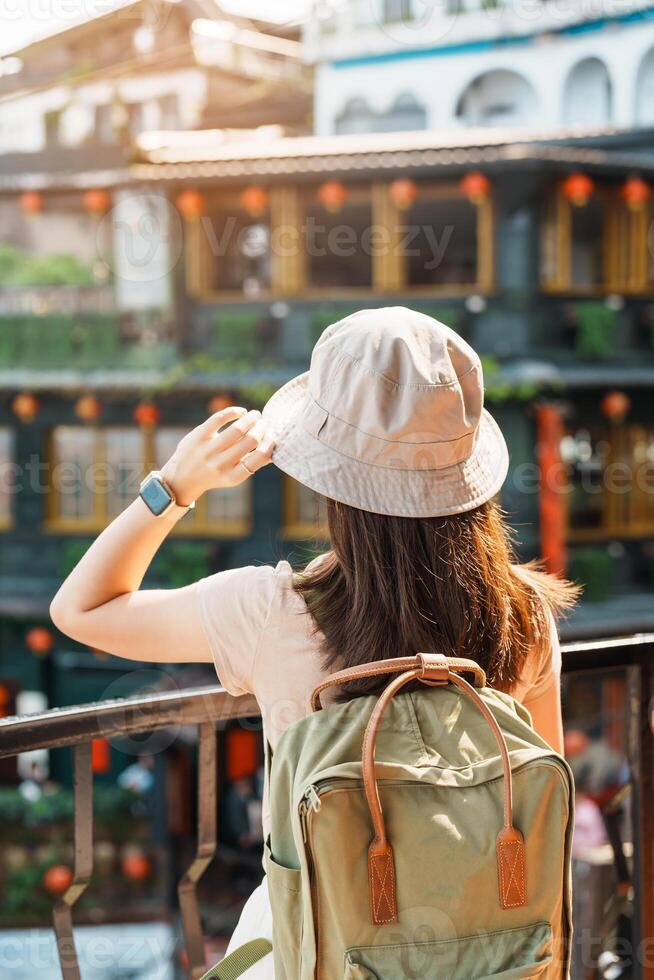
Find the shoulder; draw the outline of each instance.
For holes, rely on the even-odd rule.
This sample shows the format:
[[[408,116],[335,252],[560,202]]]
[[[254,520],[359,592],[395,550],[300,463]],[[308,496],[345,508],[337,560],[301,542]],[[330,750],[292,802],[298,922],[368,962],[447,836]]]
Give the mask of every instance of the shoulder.
[[[247,565],[218,572],[197,581],[195,585],[200,603],[208,608],[219,602],[223,605],[228,600],[248,605],[252,611],[267,608],[273,601],[277,592],[292,583],[292,568],[286,560],[279,560],[276,565]]]
[[[288,562],[283,560],[274,565],[248,565],[218,572],[197,581],[194,586],[202,624],[222,683],[230,693],[238,694],[253,690],[253,675],[262,636],[271,620],[275,616],[281,597],[286,594],[292,579],[292,569]]]
[[[521,701],[534,700],[547,690],[553,683],[558,685],[561,668],[561,654],[557,620],[557,616],[563,605],[559,597],[558,583],[556,579],[528,565],[512,565],[512,571],[529,590],[534,604],[534,615],[537,619],[534,646],[525,660],[520,679],[511,693]]]
[[[204,621],[210,626],[239,619],[245,632],[252,634],[287,616],[308,615],[308,610],[302,597],[295,588],[297,574],[287,559],[280,559],[274,564],[248,565],[215,573],[196,582],[195,586]],[[324,555],[318,555],[306,568],[312,568]]]

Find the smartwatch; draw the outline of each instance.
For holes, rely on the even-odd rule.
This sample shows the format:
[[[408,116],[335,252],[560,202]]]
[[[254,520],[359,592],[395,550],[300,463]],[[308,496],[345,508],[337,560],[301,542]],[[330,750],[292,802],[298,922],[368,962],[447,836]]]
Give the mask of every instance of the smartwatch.
[[[151,471],[140,484],[139,495],[154,516],[161,517],[175,509],[180,510],[185,513],[195,506],[195,502],[185,506],[178,505],[174,493],[164,479],[159,471]]]

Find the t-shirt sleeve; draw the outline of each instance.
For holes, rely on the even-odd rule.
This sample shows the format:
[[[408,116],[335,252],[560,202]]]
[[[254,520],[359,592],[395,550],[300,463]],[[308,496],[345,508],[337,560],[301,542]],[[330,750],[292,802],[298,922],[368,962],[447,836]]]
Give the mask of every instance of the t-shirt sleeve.
[[[524,688],[521,700],[527,704],[539,698],[553,687],[559,688],[562,663],[560,642],[556,622],[552,613],[548,608],[547,615],[549,627],[549,641],[544,643],[541,655],[534,661],[532,670],[527,670],[523,679]]]
[[[203,626],[212,654],[219,681],[228,692],[235,696],[254,692],[253,681],[258,653],[276,592],[278,567],[268,565],[256,566],[251,565],[219,572],[199,580],[195,584],[195,593]]]

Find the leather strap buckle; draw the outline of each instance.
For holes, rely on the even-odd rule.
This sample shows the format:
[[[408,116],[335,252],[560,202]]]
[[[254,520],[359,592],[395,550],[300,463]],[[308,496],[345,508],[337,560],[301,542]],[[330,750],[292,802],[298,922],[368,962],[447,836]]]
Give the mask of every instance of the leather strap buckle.
[[[422,682],[431,686],[444,685],[449,682],[450,674],[449,666],[446,658],[443,654],[425,653],[417,653],[417,659],[419,663],[419,678]]]

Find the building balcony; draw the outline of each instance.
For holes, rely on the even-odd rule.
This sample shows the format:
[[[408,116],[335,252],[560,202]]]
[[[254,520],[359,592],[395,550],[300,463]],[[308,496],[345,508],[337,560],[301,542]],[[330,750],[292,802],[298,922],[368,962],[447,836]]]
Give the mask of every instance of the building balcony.
[[[173,325],[167,316],[158,311],[148,311],[131,314],[117,312],[113,303],[104,290],[97,292],[71,287],[52,287],[52,292],[62,289],[64,302],[58,304],[62,312],[9,312],[16,297],[5,298],[0,316],[0,377],[4,374],[10,387],[29,384],[29,380],[20,374],[21,370],[43,380],[59,376],[59,384],[76,375],[89,381],[88,371],[142,373],[171,367],[176,359]],[[33,306],[35,291],[30,289],[30,301]]]
[[[489,398],[493,399],[495,386],[501,385],[504,394],[528,381],[535,392],[565,387],[644,383],[654,371],[654,304],[648,298],[530,294],[509,291],[428,297],[407,292],[379,295],[371,289],[343,298],[328,295],[298,298],[235,299],[232,295],[197,297],[184,317],[184,327],[165,311],[117,312],[103,292],[99,311],[84,292],[64,287],[71,312],[0,312],[0,383],[5,389],[117,386],[131,388],[146,380],[163,390],[182,389],[213,390],[216,385],[277,385],[308,366],[313,346],[328,325],[363,307],[395,305],[410,306],[449,325],[463,336],[484,358]]]
[[[549,34],[599,19],[597,9],[577,0],[563,6],[544,0],[533,4],[509,3],[504,0],[448,0],[441,4],[422,5],[405,0],[388,0],[372,4],[367,0],[358,0],[338,7],[322,18],[314,18],[305,25],[304,47],[306,60],[315,62],[381,55],[403,50],[445,47],[475,40],[490,40],[530,34]],[[649,0],[640,0],[629,9],[633,17],[652,8]],[[622,11],[617,7],[603,11],[605,20],[618,19]]]
[[[40,714],[0,718],[0,759],[7,773],[6,761],[29,752],[33,761],[54,750],[71,753],[74,799],[66,864],[47,869],[56,947],[64,980],[83,980],[92,974],[84,956],[79,961],[76,949],[88,949],[74,929],[74,922],[107,922],[106,893],[98,889],[104,857],[94,844],[94,810],[99,828],[103,825],[99,793],[94,807],[94,772],[107,752],[140,753],[144,746],[155,758],[155,797],[160,801],[175,794],[174,768],[164,763],[171,753],[197,757],[196,801],[197,826],[192,845],[194,856],[179,870],[179,831],[154,822],[149,844],[160,843],[159,860],[163,881],[176,877],[176,888],[162,887],[149,908],[128,903],[114,913],[114,920],[179,923],[186,951],[180,956],[160,950],[151,963],[163,971],[158,976],[199,978],[207,967],[207,940],[220,941],[220,918],[210,914],[200,890],[213,865],[224,863],[217,818],[223,762],[234,778],[236,771],[224,744],[230,733],[252,731],[258,709],[253,697],[233,698],[216,685],[138,694],[93,704],[56,708]],[[629,960],[634,979],[651,980],[652,966],[647,954],[647,941],[654,933],[654,821],[652,717],[654,635],[643,635],[563,645],[566,751],[577,780],[579,816],[573,847],[575,895],[575,938],[573,980],[597,975],[598,957],[612,948],[610,934],[618,913],[630,922],[631,936],[618,953]],[[12,946],[14,976],[31,976],[34,952],[26,932]],[[43,856],[40,849],[12,866],[5,846],[1,874],[6,895],[8,881],[16,893],[16,868],[30,871]],[[42,902],[45,892],[37,874],[21,880],[29,907],[30,892]],[[591,842],[583,827],[590,808],[605,829]],[[123,865],[123,875],[138,878],[135,860]],[[96,959],[92,976],[103,976]],[[164,973],[166,956],[171,960],[171,971]],[[2,832],[6,840],[12,829],[6,826]]]

